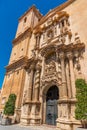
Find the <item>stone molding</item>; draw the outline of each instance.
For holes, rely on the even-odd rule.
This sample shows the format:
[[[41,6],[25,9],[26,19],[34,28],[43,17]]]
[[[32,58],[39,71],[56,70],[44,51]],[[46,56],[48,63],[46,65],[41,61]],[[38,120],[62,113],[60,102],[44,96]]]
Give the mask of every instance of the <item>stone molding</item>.
[[[13,43],[13,46],[15,44],[25,36],[31,37],[32,31],[32,30],[29,26],[29,28],[19,35],[18,36],[18,37],[14,39],[12,43]]]
[[[69,0],[60,6],[56,7],[55,9],[52,10],[53,10],[48,12],[48,14],[46,16],[42,17],[41,21],[38,23],[38,25],[34,28],[37,29],[39,26],[44,23],[47,19],[49,19],[50,15],[51,14],[51,17],[57,12],[61,11],[62,9],[66,8],[68,6],[73,3],[74,1],[76,1],[76,0]],[[53,13],[52,12],[53,12]],[[51,13],[52,13],[52,14]]]
[[[72,51],[76,52],[77,51],[81,51],[85,48],[85,44],[84,43],[80,43],[76,44],[72,43],[68,45],[63,44],[59,45],[49,45],[45,47],[40,50],[41,55],[44,56],[49,52],[51,51],[52,52],[56,52],[54,51],[61,52],[66,52],[66,53],[70,51],[72,52]]]
[[[65,56],[64,52],[60,52],[59,55],[60,60],[64,59],[65,57]]]
[[[75,104],[77,102],[76,99],[59,99],[58,102],[59,104],[64,103],[69,103],[72,104],[70,103]]]
[[[71,52],[67,52],[66,57],[67,55],[68,59],[72,59],[73,57],[73,53]]]
[[[58,16],[53,19],[51,15],[48,20],[47,18],[46,20],[48,21],[50,18],[50,24],[44,25],[42,28],[41,26],[37,27],[36,28],[34,31],[34,33],[35,35],[43,33],[43,32],[53,26],[54,26],[55,22],[57,23],[60,22],[62,17],[64,17],[68,18],[70,16],[64,11],[60,12],[58,12],[54,13]]]
[[[26,66],[26,65],[28,58],[26,55],[25,57],[23,57],[20,59],[12,63],[5,67],[6,68],[6,72],[8,72],[21,66],[21,68]]]

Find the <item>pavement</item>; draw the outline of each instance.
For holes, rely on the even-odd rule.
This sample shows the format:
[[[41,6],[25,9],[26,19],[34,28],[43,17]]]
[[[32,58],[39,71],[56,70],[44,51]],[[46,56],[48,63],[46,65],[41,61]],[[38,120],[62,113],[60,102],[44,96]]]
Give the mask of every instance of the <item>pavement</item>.
[[[7,126],[3,125],[0,125],[0,130],[57,130],[56,127],[52,126],[43,125],[39,126],[23,126],[19,124],[17,125],[11,125]]]

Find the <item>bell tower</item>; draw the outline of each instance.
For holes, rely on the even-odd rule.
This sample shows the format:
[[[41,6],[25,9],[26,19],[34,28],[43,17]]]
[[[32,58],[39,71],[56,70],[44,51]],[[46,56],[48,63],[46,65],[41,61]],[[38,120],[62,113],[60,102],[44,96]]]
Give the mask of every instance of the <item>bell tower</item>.
[[[24,13],[24,15],[19,18],[19,22],[15,38],[13,41],[12,45],[13,45],[11,54],[10,58],[9,63],[6,67],[6,73],[4,78],[3,87],[2,85],[1,102],[0,107],[1,111],[3,111],[4,105],[8,98],[11,93],[15,93],[17,95],[16,106],[16,113],[18,121],[20,120],[20,111],[22,100],[24,85],[26,72],[25,70],[25,66],[29,58],[30,60],[31,56],[32,48],[34,46],[35,42],[34,38],[33,29],[35,27],[42,16],[36,8],[35,6],[32,6],[28,11]]]

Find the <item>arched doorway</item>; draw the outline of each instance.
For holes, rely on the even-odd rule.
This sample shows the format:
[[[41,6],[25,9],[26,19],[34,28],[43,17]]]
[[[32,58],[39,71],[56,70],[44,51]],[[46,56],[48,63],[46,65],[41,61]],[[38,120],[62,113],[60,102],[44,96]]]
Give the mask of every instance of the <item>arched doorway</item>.
[[[59,95],[59,91],[57,86],[53,86],[49,88],[46,95],[46,124],[51,125],[56,125],[56,120],[58,117],[58,103]]]

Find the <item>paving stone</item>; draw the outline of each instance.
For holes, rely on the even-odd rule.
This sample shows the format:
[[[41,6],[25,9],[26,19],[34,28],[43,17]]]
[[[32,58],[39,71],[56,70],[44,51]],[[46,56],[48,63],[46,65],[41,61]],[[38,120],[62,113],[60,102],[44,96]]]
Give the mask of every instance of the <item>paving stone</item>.
[[[15,125],[3,126],[5,125],[0,125],[0,130],[56,130],[56,127],[48,126],[43,126],[45,125],[39,126],[27,126]]]

